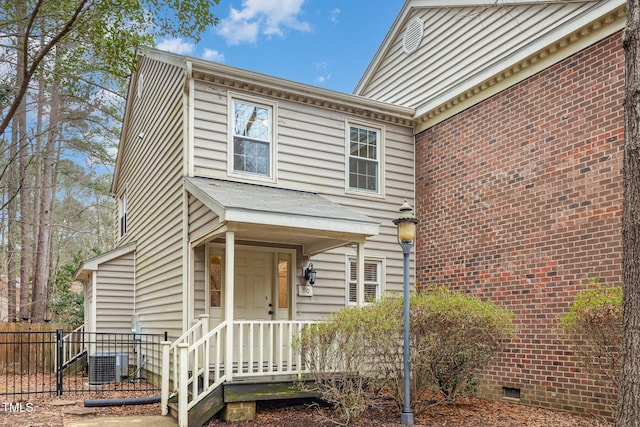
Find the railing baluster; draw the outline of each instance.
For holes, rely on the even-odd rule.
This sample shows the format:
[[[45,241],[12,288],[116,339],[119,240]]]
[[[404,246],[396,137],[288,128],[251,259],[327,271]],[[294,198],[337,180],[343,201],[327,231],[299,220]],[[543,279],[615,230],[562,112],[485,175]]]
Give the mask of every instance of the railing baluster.
[[[260,345],[259,350],[259,361],[258,372],[263,374],[264,370],[265,359],[264,354],[264,345]],[[258,338],[260,343],[264,343],[264,324],[263,322],[259,322],[258,326],[259,326]]]
[[[283,352],[285,344],[283,337],[284,329],[286,326],[283,322],[277,324],[278,328],[277,333],[278,337],[276,350],[279,352],[277,358],[279,365],[278,371],[282,372],[284,368],[284,357]]]
[[[210,339],[206,338],[204,346],[204,358],[203,362],[204,368],[204,378],[203,383],[204,383],[203,387],[206,389],[209,385],[210,369]]]
[[[244,371],[244,326],[241,322],[238,325],[238,337],[237,341],[238,349],[238,358],[237,365],[238,363],[237,373],[241,375]],[[247,367],[247,372],[250,372],[248,365]]]

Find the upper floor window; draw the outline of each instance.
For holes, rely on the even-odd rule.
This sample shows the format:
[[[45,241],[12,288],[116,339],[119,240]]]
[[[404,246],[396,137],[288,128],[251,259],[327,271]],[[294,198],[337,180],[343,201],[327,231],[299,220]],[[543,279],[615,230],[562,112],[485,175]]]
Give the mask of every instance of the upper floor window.
[[[381,261],[372,261],[366,260],[364,268],[364,299],[365,303],[370,303],[380,299],[380,291],[381,285],[380,281],[381,273]],[[350,259],[349,262],[349,304],[353,305],[357,303],[357,264],[356,260]]]
[[[119,236],[121,237],[125,235],[127,231],[127,202],[126,193],[123,193],[121,197],[118,200],[118,207],[119,229]]]
[[[381,169],[380,165],[381,151],[381,131],[377,129],[351,124],[348,126],[349,132],[348,143],[349,147],[348,166],[348,188],[352,190],[362,190],[376,193],[380,193],[380,177]]]
[[[232,173],[248,174],[263,177],[272,177],[273,163],[273,133],[272,129],[273,119],[273,106],[256,104],[242,100],[232,100],[232,144],[231,167]]]

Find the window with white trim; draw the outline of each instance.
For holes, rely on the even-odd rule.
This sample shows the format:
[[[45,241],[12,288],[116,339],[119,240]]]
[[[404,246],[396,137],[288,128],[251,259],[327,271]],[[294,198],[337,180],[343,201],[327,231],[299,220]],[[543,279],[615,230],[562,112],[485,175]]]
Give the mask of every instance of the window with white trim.
[[[381,130],[353,124],[348,125],[349,130],[348,143],[349,147],[348,166],[348,188],[352,190],[360,190],[377,193],[380,193],[380,166]]]
[[[121,197],[118,200],[118,208],[119,236],[122,237],[126,234],[127,230],[127,202],[126,193],[123,193]]]
[[[364,303],[370,303],[380,299],[381,277],[381,262],[366,260],[364,266]],[[348,301],[350,305],[357,304],[357,261],[354,259],[349,259],[349,287],[348,292],[349,294]]]
[[[232,130],[232,141],[231,172],[235,173],[253,175],[261,177],[271,177],[273,164],[272,128],[273,118],[273,107],[269,105],[262,105],[242,100],[235,99],[231,102]]]

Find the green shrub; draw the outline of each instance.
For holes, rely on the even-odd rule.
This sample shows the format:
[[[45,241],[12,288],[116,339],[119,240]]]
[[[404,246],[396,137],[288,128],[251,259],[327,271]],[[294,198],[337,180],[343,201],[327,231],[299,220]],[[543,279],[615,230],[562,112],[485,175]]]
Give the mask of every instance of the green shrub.
[[[54,323],[64,323],[72,325],[81,325],[84,321],[84,296],[82,292],[78,293],[71,290],[71,285],[74,280],[74,274],[82,259],[80,252],[73,256],[73,261],[60,266],[56,274],[54,287],[50,298],[48,302],[48,311]]]
[[[369,407],[375,403],[377,392],[381,387],[376,387],[383,375],[381,371],[380,356],[386,357],[388,349],[397,347],[398,333],[401,327],[401,319],[396,317],[388,317],[377,304],[358,308],[346,308],[333,314],[324,322],[310,326],[303,331],[297,342],[298,351],[301,351],[323,400],[333,405],[336,410],[336,417],[332,419],[333,423],[346,425],[361,415]]]
[[[619,380],[618,376],[620,365],[620,351],[622,340],[622,288],[618,286],[608,286],[599,283],[599,277],[590,281],[585,291],[577,295],[567,312],[560,320],[560,335],[582,359],[587,373],[597,378],[603,376],[608,380],[613,388],[617,391]]]
[[[441,394],[445,402],[454,402],[459,395],[472,391],[478,374],[496,357],[504,342],[516,332],[512,322],[514,314],[504,308],[469,295],[453,291],[443,286],[434,286],[426,292],[413,295],[411,300],[412,370],[414,382],[418,379],[422,382],[413,386],[414,412],[419,413],[429,406],[429,390]]]
[[[386,298],[372,305],[359,308],[346,308],[334,314],[325,322],[315,325],[304,330],[298,345],[324,399],[335,406],[339,416],[335,423],[347,424],[374,403],[381,392],[389,393],[399,408],[403,408],[403,298]],[[436,396],[443,395],[445,402],[453,402],[457,396],[470,390],[475,383],[476,376],[496,355],[504,340],[514,334],[513,313],[491,303],[441,287],[432,287],[428,293],[412,294],[410,299],[411,343],[410,363],[411,371],[411,407],[417,415],[430,406]]]

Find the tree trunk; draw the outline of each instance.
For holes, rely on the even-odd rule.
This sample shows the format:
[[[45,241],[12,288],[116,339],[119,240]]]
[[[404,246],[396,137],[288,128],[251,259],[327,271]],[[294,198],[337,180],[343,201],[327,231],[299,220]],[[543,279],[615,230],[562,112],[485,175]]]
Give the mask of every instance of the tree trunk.
[[[51,224],[54,190],[53,186],[54,178],[56,145],[58,140],[60,123],[59,122],[61,104],[60,93],[58,82],[53,82],[51,89],[51,99],[49,117],[49,128],[47,134],[47,139],[44,151],[45,152],[42,176],[42,184],[40,200],[41,204],[39,215],[39,224],[36,257],[34,263],[34,274],[32,316],[33,322],[42,322],[45,316],[47,292],[49,279]]]
[[[25,99],[17,109],[14,122],[17,122],[18,126],[14,126],[14,131],[18,132],[19,141],[18,154],[19,173],[20,225],[20,301],[19,309],[21,317],[28,317],[29,308],[30,272],[30,260],[32,248],[32,232],[33,216],[31,198],[32,189],[28,184],[29,143],[27,135],[27,108]],[[16,82],[17,86],[21,86],[24,76],[26,59],[24,46],[27,42],[24,36],[24,29],[19,27],[18,33],[17,70],[17,77]],[[17,2],[16,7],[18,12],[15,16],[22,16],[25,12],[25,5],[21,2]]]
[[[17,155],[18,135],[14,128],[11,135],[7,173],[7,191],[8,195],[7,212],[7,265],[8,307],[7,318],[1,320],[9,322],[15,321],[16,313],[16,294],[17,272],[17,262],[18,258],[16,244],[18,240],[17,205],[16,195],[18,191],[17,184],[17,164],[15,160]]]
[[[640,19],[639,0],[628,0],[627,5],[627,24],[622,38],[625,52],[626,74],[624,102],[625,122],[624,167],[624,193],[622,227],[623,322],[623,339],[621,352],[622,360],[619,392],[615,424],[618,427],[640,426],[640,67]]]
[[[32,265],[35,266],[35,257],[38,251],[39,221],[40,216],[41,198],[42,189],[45,187],[42,182],[42,162],[43,164],[42,151],[43,143],[44,139],[46,97],[45,96],[46,82],[43,74],[40,74],[38,80],[38,89],[35,146],[34,150],[35,156],[34,162],[33,195],[31,233],[31,243],[30,258],[24,262],[29,265],[30,276],[26,286],[21,288],[20,297],[22,301],[29,301],[31,292],[33,288],[33,278],[31,275],[35,276]],[[30,305],[21,305],[20,317],[30,317]]]

